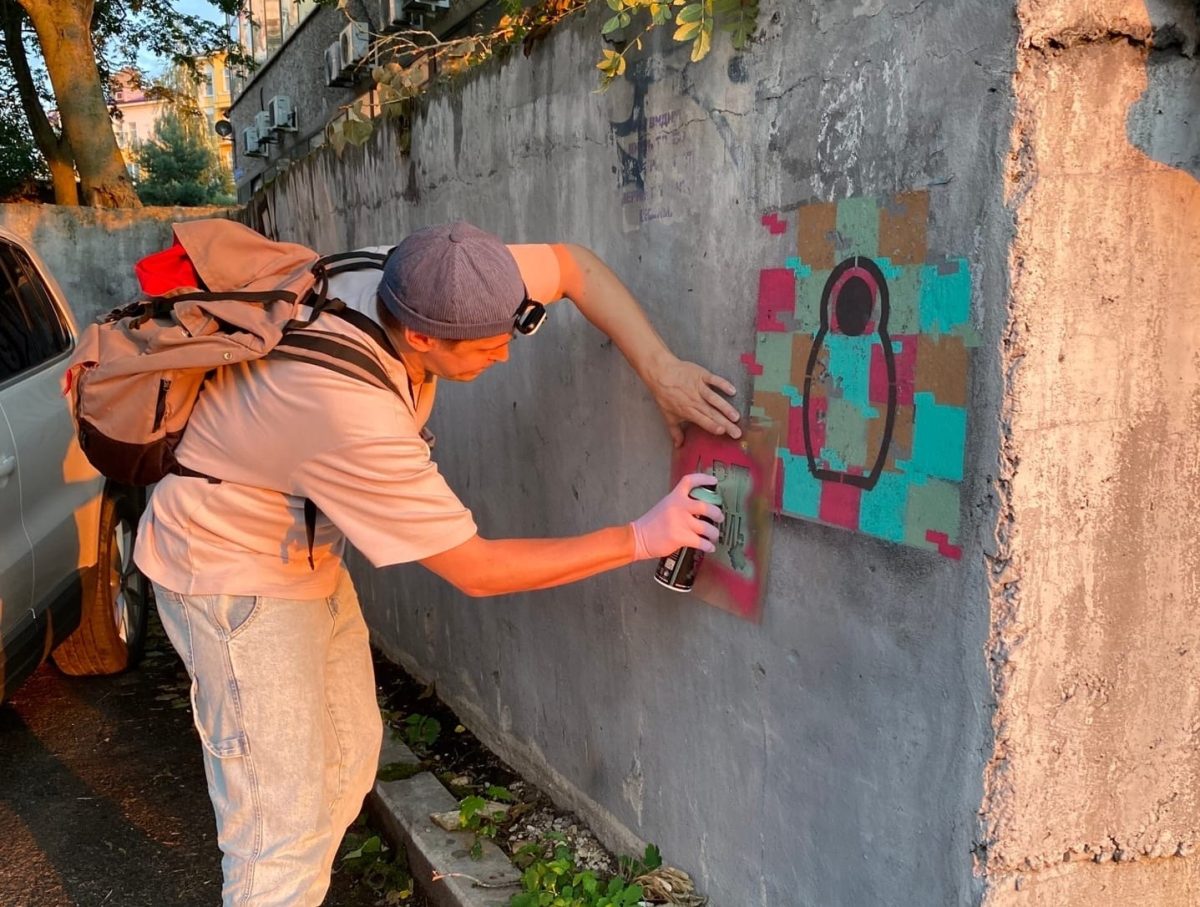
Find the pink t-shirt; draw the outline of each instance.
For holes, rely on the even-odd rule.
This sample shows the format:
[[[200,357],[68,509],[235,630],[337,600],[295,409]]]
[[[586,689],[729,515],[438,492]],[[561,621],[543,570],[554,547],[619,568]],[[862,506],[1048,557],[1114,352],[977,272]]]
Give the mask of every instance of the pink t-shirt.
[[[329,596],[335,589],[346,538],[375,566],[417,561],[460,545],[477,534],[473,517],[441,476],[420,433],[434,404],[434,380],[411,390],[404,366],[345,320],[324,315],[318,328],[370,346],[403,397],[330,370],[295,361],[249,362],[221,369],[204,387],[176,453],[184,466],[223,479],[215,484],[199,478],[167,476],[155,488],[140,527],[134,559],[147,577],[181,594],[258,595],[297,599]],[[532,298],[547,302],[561,297],[560,246],[510,246]],[[341,274],[331,280],[329,293],[374,319],[377,269]],[[310,568],[304,513],[306,497],[319,509]]]

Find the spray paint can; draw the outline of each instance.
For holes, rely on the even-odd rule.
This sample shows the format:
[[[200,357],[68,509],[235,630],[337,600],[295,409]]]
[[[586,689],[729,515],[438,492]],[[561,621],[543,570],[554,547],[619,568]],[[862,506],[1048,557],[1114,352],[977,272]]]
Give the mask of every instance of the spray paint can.
[[[658,583],[671,590],[688,593],[692,590],[697,572],[705,554],[703,550],[687,547],[683,547],[659,561],[654,577]],[[689,496],[696,500],[721,507],[724,502],[719,492],[712,486],[699,486],[692,489]],[[713,521],[702,515],[699,519],[714,525]]]

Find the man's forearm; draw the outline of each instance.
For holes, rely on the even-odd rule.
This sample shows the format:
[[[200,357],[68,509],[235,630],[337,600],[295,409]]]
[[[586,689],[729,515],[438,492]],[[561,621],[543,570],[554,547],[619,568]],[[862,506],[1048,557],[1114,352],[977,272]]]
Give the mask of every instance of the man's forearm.
[[[578,581],[605,571],[628,565],[636,560],[633,530],[629,525],[605,529],[580,536],[557,539],[513,539],[487,540],[477,536],[457,548],[423,560],[422,564],[454,585],[467,595],[482,597],[548,588]]]

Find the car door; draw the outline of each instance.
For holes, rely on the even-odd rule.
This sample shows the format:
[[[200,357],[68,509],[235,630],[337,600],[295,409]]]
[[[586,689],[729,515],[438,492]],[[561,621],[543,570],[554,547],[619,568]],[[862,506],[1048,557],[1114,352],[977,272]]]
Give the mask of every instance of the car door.
[[[23,676],[35,630],[32,614],[33,592],[33,555],[22,514],[22,486],[15,438],[7,414],[6,401],[15,399],[22,389],[20,384],[24,371],[25,332],[23,320],[3,277],[0,281],[0,697]]]
[[[14,237],[0,234],[0,383],[0,398],[9,435],[16,448],[16,470],[9,483],[18,487],[21,511],[18,524],[23,526],[31,574],[27,607],[6,617],[4,631],[7,682],[16,683],[38,664],[50,646],[78,624],[78,569],[96,558],[95,537],[101,481],[77,447],[70,415],[61,394],[61,378],[73,344],[74,326],[51,278]]]
[[[16,446],[2,404],[7,388],[7,383],[0,377],[0,700],[7,686],[8,662],[14,654],[18,629],[31,621],[33,573],[32,550],[25,531],[21,513],[21,492],[17,474]],[[5,359],[5,318],[0,310],[0,364]]]
[[[24,370],[15,395],[4,404],[17,448],[24,525],[33,551],[33,599],[35,608],[44,607],[49,600],[60,596],[75,578],[79,568],[91,564],[95,557],[94,525],[101,482],[78,448],[73,424],[61,391],[62,376],[73,344],[73,322],[57,294],[57,288],[29,253],[15,242],[0,240],[0,287],[6,286],[8,299],[20,310],[29,337],[24,353]]]

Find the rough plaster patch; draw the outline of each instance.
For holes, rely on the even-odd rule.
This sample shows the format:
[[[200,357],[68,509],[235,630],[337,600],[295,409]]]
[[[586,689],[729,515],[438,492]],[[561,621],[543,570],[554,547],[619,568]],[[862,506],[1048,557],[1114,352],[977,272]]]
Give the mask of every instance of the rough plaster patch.
[[[1109,39],[1131,39],[1138,42],[1148,42],[1152,33],[1152,25],[1143,3],[1132,0],[1024,0],[1018,4],[1018,17],[1021,24],[1021,46],[1034,48],[1067,47],[1080,43]]]
[[[1176,287],[1195,285],[1198,267],[1185,251],[1200,242],[1200,183],[1144,156],[1125,139],[1125,117],[1145,87],[1150,21],[1138,3],[1045,3],[1029,0],[1020,9],[1023,33],[1014,87],[1018,104],[1005,187],[1018,229],[1011,251],[1012,311],[1002,346],[1006,386],[996,493],[1001,506],[991,566],[992,630],[987,650],[996,700],[994,753],[985,771],[984,842],[975,867],[989,876],[989,904],[1192,904],[1194,861],[1182,861],[1200,835],[1196,791],[1200,754],[1194,625],[1197,600],[1196,518],[1185,502],[1200,490],[1195,434],[1200,427],[1200,392],[1195,371],[1196,323],[1184,314]],[[1146,864],[1116,884],[1106,869],[1102,884],[1091,864]]]
[[[1034,873],[1013,872],[994,877],[985,901],[986,907],[1067,907],[1074,904],[1087,907],[1144,905],[1148,907],[1192,907],[1200,901],[1200,860],[1169,858],[1164,860],[1150,860],[1132,865],[1116,863],[1094,864],[1066,863]]]

